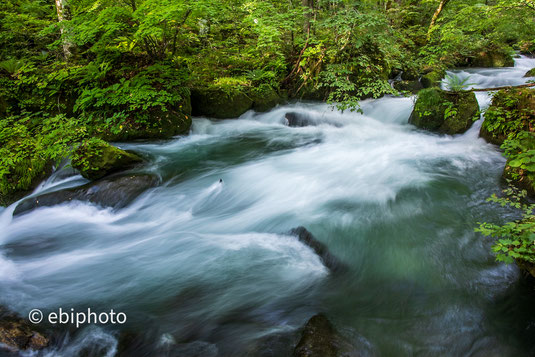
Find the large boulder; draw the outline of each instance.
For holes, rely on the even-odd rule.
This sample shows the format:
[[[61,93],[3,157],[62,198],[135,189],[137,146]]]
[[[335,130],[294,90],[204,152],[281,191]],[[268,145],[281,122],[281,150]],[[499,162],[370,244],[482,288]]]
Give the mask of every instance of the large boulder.
[[[486,50],[479,52],[472,57],[466,60],[466,64],[471,67],[514,67],[514,60],[511,54],[506,51],[500,50]]]
[[[409,119],[410,123],[420,128],[436,132],[450,135],[463,133],[469,129],[473,122],[479,118],[479,106],[476,98],[473,92],[450,92],[444,91],[438,88],[429,88],[420,91],[412,113]]]
[[[269,86],[264,85],[257,88],[251,89],[249,96],[253,100],[253,104],[252,109],[259,112],[265,112],[271,109],[277,105],[283,103],[285,100],[284,95],[279,94],[276,90]]]
[[[300,226],[289,231],[290,234],[295,236],[304,244],[308,246],[313,249],[315,253],[319,256],[323,264],[332,271],[342,271],[348,268],[334,256],[330,253],[326,245],[321,242],[314,237],[306,228]]]
[[[35,329],[29,322],[10,312],[6,309],[0,306],[0,349],[5,348],[11,351],[16,352],[26,350],[40,350],[46,348],[50,341],[50,339]]]
[[[92,180],[98,179],[110,174],[127,169],[143,161],[138,155],[123,150],[113,146],[101,140],[95,139],[91,139],[82,143],[74,152],[71,161],[72,166],[76,169],[80,171],[81,175],[86,178]]]
[[[188,134],[192,124],[190,99],[188,98],[175,107],[169,106],[165,108],[159,107],[153,107],[137,114],[133,117],[123,121],[119,127],[112,130],[104,126],[98,125],[94,126],[94,135],[108,141],[129,141],[139,139],[165,139],[177,135],[183,135]]]
[[[445,77],[446,73],[443,69],[429,69],[420,79],[420,83],[422,84],[423,88],[440,87],[441,80]]]
[[[422,84],[419,80],[400,80],[402,81],[398,81],[394,82],[393,87],[397,90],[403,92],[409,92],[415,94],[419,92],[420,90],[424,88]]]
[[[26,199],[17,205],[13,215],[18,215],[39,207],[53,206],[58,204],[75,200],[82,201],[88,201],[106,207],[121,208],[126,206],[141,194],[149,188],[157,186],[160,180],[156,176],[145,174],[136,174],[138,175],[119,176],[107,178],[78,187],[61,190]]]
[[[508,137],[516,137],[521,131],[535,131],[535,90],[527,88],[514,89],[501,90],[494,95],[491,104],[485,113],[485,119],[481,127],[480,136],[489,142],[500,146]]]
[[[526,73],[524,76],[525,77],[535,77],[535,68],[533,68],[527,72]]]
[[[252,108],[253,104],[253,100],[242,90],[233,90],[229,91],[213,86],[215,87],[195,88],[191,90],[192,113],[196,116],[204,116],[221,119],[232,118],[236,118]]]

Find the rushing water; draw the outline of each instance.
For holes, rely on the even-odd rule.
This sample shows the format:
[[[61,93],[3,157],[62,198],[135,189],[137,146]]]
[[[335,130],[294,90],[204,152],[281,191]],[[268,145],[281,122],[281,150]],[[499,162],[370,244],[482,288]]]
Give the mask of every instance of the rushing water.
[[[479,121],[464,136],[441,136],[418,130],[407,123],[414,98],[385,98],[362,102],[363,114],[332,111],[327,105],[301,103],[283,106],[266,113],[247,113],[237,120],[195,119],[191,135],[168,141],[119,145],[145,155],[151,161],[142,170],[160,175],[163,184],[146,192],[128,207],[116,211],[80,201],[40,209],[12,218],[13,206],[3,210],[0,217],[0,302],[25,316],[32,307],[48,311],[71,308],[126,312],[129,321],[121,329],[132,332],[140,356],[286,356],[292,349],[297,331],[313,314],[324,311],[344,337],[364,356],[527,356],[535,354],[535,293],[521,281],[516,267],[496,263],[490,251],[490,242],[473,231],[479,221],[502,221],[514,214],[484,201],[491,194],[499,191],[504,160],[497,148],[478,138]],[[92,326],[67,332],[43,356],[74,356],[83,351],[96,356],[113,356],[117,350],[118,328]],[[535,60],[522,57],[515,68],[453,71],[482,87],[524,83],[523,73],[535,66]],[[286,232],[299,225],[305,226],[350,268],[340,275],[329,273],[314,252]],[[61,169],[37,189],[37,193],[77,185],[86,181]],[[308,115],[318,125],[295,128],[284,126],[284,115],[291,111]],[[483,108],[491,101],[486,92],[477,95]]]

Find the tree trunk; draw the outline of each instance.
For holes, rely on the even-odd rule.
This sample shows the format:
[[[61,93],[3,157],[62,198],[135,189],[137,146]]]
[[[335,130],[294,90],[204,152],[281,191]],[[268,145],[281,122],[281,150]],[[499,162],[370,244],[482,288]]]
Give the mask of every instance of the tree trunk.
[[[73,48],[72,42],[68,39],[68,35],[67,31],[62,23],[65,20],[70,20],[71,16],[70,15],[70,11],[69,6],[66,0],[55,0],[56,7],[58,19],[58,21],[60,24],[60,30],[62,38],[63,50],[64,56],[67,61],[72,55],[72,46]]]
[[[302,3],[303,7],[307,7],[311,10],[308,10],[308,12],[305,16],[304,27],[303,25],[303,30],[305,34],[310,32],[310,21],[312,17],[311,11],[313,10],[314,2],[314,0],[302,0]]]
[[[432,29],[434,26],[438,18],[444,7],[448,2],[450,0],[441,0],[438,7],[437,8],[434,13],[429,26],[427,34],[427,41],[429,41],[431,34]]]

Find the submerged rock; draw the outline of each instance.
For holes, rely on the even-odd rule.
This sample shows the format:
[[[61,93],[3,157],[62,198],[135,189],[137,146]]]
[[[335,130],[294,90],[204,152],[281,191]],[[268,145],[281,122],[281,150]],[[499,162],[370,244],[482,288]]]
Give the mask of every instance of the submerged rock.
[[[320,257],[324,265],[332,271],[341,271],[346,269],[347,267],[328,251],[328,249],[326,245],[319,241],[304,227],[300,226],[291,230],[289,233],[294,236],[298,237],[299,241],[313,249],[316,254]]]
[[[467,131],[475,120],[479,119],[479,106],[476,98],[473,92],[447,92],[437,88],[431,88],[420,91],[412,113],[408,122],[420,128],[436,132],[450,135],[463,133]]]
[[[316,124],[305,114],[296,112],[289,112],[285,114],[285,119],[286,125],[290,126],[291,127],[302,127],[314,125]]]
[[[525,77],[535,77],[535,68],[533,68],[527,72],[526,73],[524,76]]]
[[[80,145],[74,152],[71,163],[74,168],[80,171],[81,175],[87,179],[94,180],[101,178],[112,173],[130,168],[134,165],[143,161],[139,156],[133,153],[127,152],[111,145],[101,140],[88,140]]]
[[[337,357],[338,355],[337,337],[336,331],[324,314],[317,314],[310,319],[306,324],[303,329],[301,338],[294,350],[293,357]]]
[[[159,184],[159,179],[152,175],[143,174],[139,175],[133,175],[112,177],[89,183],[82,186],[44,194],[39,196],[26,199],[19,204],[14,211],[14,216],[39,207],[44,207],[51,206],[75,200],[84,201],[88,201],[103,206],[117,208],[125,207],[146,190]]]
[[[48,337],[35,330],[33,326],[29,322],[10,312],[6,309],[0,306],[0,350],[4,344],[9,350],[16,352],[23,350],[40,350],[47,347],[50,341]]]

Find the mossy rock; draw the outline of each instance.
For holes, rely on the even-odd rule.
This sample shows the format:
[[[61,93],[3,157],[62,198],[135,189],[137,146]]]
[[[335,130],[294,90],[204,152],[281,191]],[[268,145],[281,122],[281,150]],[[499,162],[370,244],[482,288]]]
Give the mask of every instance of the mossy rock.
[[[445,76],[446,74],[445,70],[441,69],[435,69],[425,74],[421,77],[420,81],[424,89],[425,88],[439,87],[442,80]]]
[[[90,139],[81,144],[75,151],[71,160],[71,164],[75,169],[79,170],[82,176],[91,180],[96,180],[112,173],[124,170],[130,168],[134,165],[144,161],[137,155],[123,150],[113,146],[101,140],[95,139]]]
[[[526,73],[524,76],[525,77],[535,77],[535,68],[533,68],[527,72]]]
[[[192,125],[190,97],[187,97],[184,101],[174,106],[169,106],[165,108],[159,107],[153,107],[139,113],[135,116],[132,116],[123,121],[119,128],[113,131],[96,126],[93,135],[101,138],[107,141],[129,141],[139,139],[166,139],[176,135],[183,135],[188,133]]]
[[[428,88],[420,91],[412,113],[409,119],[410,123],[420,128],[436,132],[450,135],[463,133],[469,129],[473,122],[479,118],[479,106],[476,98],[473,92],[447,92],[437,88]]]
[[[409,92],[415,94],[419,92],[423,87],[419,80],[414,80],[401,80],[403,81],[398,81],[394,82],[393,86],[395,90]]]
[[[480,136],[489,142],[500,146],[508,137],[514,137],[522,131],[535,131],[535,90],[527,88],[513,88],[499,91],[494,95],[491,104],[485,113],[485,120],[481,127]]]
[[[219,119],[236,118],[252,108],[253,104],[253,101],[244,91],[236,89],[228,90],[230,89],[214,86],[211,87],[195,88],[191,90],[191,95],[192,113],[196,116],[205,116]]]
[[[487,50],[478,52],[474,57],[468,59],[468,65],[472,67],[514,67],[514,60],[511,54],[505,51],[501,50]]]
[[[252,108],[256,111],[261,112],[265,112],[271,109],[280,103],[284,102],[284,97],[277,92],[276,90],[269,86],[265,86],[267,87],[262,87],[251,90],[249,97],[253,100],[253,104]]]

